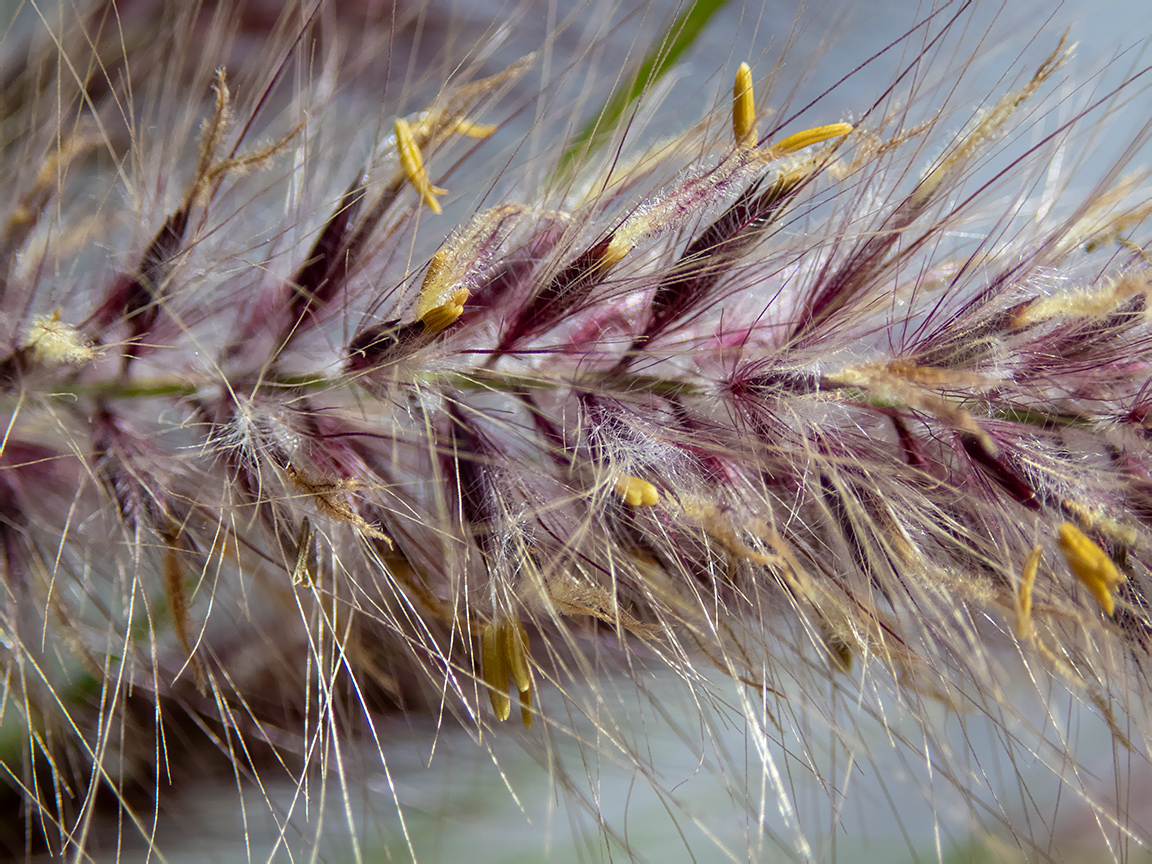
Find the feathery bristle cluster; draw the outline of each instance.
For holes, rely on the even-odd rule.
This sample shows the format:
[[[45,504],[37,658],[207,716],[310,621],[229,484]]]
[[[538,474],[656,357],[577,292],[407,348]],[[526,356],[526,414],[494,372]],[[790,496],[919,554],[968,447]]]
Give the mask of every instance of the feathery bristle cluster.
[[[798,119],[757,111],[751,69],[736,72],[732,111],[631,158],[630,143],[532,195],[521,185],[449,230],[432,219],[458,187],[449,155],[488,146],[506,96],[534,61],[448,83],[423,112],[380,125],[369,155],[315,168],[341,59],[328,56],[272,124],[262,115],[291,59],[330,22],[323,14],[284,14],[277,72],[238,101],[229,72],[216,71],[191,167],[151,169],[157,130],[130,105],[129,45],[78,91],[68,68],[119,43],[77,41],[108,9],[68,24],[54,71],[67,106],[47,122],[43,81],[13,82],[7,107],[28,129],[3,140],[7,199],[0,245],[5,429],[0,450],[0,543],[6,598],[0,620],[5,677],[0,758],[22,811],[3,839],[16,853],[41,847],[79,860],[101,840],[101,804],[111,797],[123,833],[155,838],[154,796],[177,786],[183,747],[218,748],[240,783],[306,779],[319,763],[345,773],[349,735],[377,740],[386,714],[452,716],[476,731],[508,718],[517,699],[523,725],[549,737],[573,722],[557,705],[603,672],[658,661],[706,693],[726,676],[767,742],[778,729],[786,679],[865,692],[890,675],[896,695],[995,718],[1018,750],[1052,761],[1048,731],[1015,729],[1010,681],[1071,692],[1105,717],[1117,745],[1146,769],[1152,626],[1152,451],[1149,447],[1152,269],[1139,241],[1148,179],[1114,170],[1080,201],[1047,202],[1040,160],[1066,151],[1120,99],[1149,105],[1142,71],[1089,98],[1058,97],[1055,114],[1035,107],[1066,83],[1064,42],[966,126],[947,116],[912,122],[932,46],[963,18],[964,3],[929,14],[892,47],[919,46],[872,109],[804,131]],[[1150,840],[1121,804],[1099,801],[1080,787],[1117,859]],[[1003,810],[972,817],[1030,857],[1051,855],[1052,824],[1019,825]],[[188,34],[239,27],[224,11],[202,10]],[[82,179],[97,189],[94,215],[71,199]],[[1016,123],[1027,131],[1026,152],[1004,155]],[[766,781],[787,810],[788,784],[765,766]],[[130,226],[104,216],[132,196]],[[1011,181],[1021,200],[996,216]]]

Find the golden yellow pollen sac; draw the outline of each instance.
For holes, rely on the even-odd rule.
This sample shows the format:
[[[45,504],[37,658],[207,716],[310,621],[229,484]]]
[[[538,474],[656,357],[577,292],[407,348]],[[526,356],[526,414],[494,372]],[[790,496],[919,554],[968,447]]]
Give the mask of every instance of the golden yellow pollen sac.
[[[529,690],[520,692],[521,719],[523,724],[526,729],[531,729],[533,719],[532,706],[532,693],[530,689]]]
[[[736,73],[733,90],[733,107],[732,112],[733,132],[737,146],[748,146],[755,143],[758,137],[756,121],[753,83],[750,66],[746,63],[741,63]]]
[[[495,715],[498,721],[502,722],[510,717],[511,705],[508,695],[508,673],[503,652],[501,650],[498,627],[494,625],[486,625],[482,637],[482,676],[489,689],[489,697]]]
[[[505,664],[511,679],[521,693],[530,692],[532,687],[528,658],[529,651],[526,631],[519,619],[503,623],[499,627],[499,644],[505,659]]]
[[[409,182],[432,212],[439,215],[442,211],[435,195],[446,194],[446,190],[433,186],[430,181],[424,167],[423,158],[410,126],[406,120],[397,118],[395,122],[395,134],[401,166]]]
[[[1042,554],[1042,549],[1038,544],[1031,551],[1024,565],[1016,599],[1016,627],[1018,639],[1026,639],[1032,634],[1031,618],[1032,600],[1032,592]]]
[[[1070,523],[1064,523],[1059,527],[1058,545],[1074,575],[1087,587],[1104,613],[1110,617],[1115,613],[1115,602],[1112,592],[1127,578],[1116,569],[1109,556],[1093,541]]]
[[[432,257],[429,263],[422,282],[416,305],[417,317],[423,318],[426,313],[442,303],[445,290],[443,284],[448,277],[450,254],[449,250],[441,248]]]
[[[449,131],[453,134],[456,134],[476,139],[484,139],[494,134],[498,127],[492,124],[484,124],[476,123],[463,119],[457,119]]]
[[[511,701],[508,694],[509,680],[519,693],[522,723],[529,729],[532,722],[532,678],[529,664],[530,652],[527,633],[522,623],[517,618],[486,626],[482,636],[482,676],[489,689],[489,697],[497,720],[503,722],[511,715]]]
[[[659,501],[659,491],[653,484],[640,478],[626,475],[621,477],[616,481],[615,492],[627,505],[634,507],[648,507],[656,505]]]
[[[787,137],[771,146],[771,151],[779,155],[786,155],[800,150],[806,147],[823,142],[830,139],[846,135],[853,130],[853,125],[846,123],[836,123],[806,130]]]
[[[530,728],[532,723],[532,679],[529,665],[530,649],[526,630],[521,622],[517,619],[499,625],[499,645],[509,677],[519,692],[519,699],[521,710],[521,718],[525,728]]]
[[[426,333],[433,334],[441,332],[456,321],[461,316],[465,304],[471,295],[467,289],[460,289],[445,303],[428,311],[422,318]]]
[[[605,271],[612,267],[626,256],[636,245],[627,239],[617,236],[613,236],[612,240],[609,242],[602,255],[598,266]]]

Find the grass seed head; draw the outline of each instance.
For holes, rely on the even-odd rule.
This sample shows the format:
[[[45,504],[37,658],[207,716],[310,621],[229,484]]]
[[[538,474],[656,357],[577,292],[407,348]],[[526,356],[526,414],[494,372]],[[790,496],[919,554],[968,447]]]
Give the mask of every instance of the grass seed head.
[[[1152,495],[1147,126],[1116,154],[1097,156],[1125,114],[1148,115],[1150,70],[1131,66],[1115,84],[1077,78],[1066,34],[1025,50],[979,109],[963,99],[995,33],[964,46],[980,4],[939,2],[860,64],[826,56],[839,83],[808,101],[782,61],[741,63],[734,75],[712,56],[715,111],[655,135],[660,97],[699,86],[668,74],[725,4],[701,0],[678,11],[635,65],[603,83],[593,59],[614,40],[560,19],[538,54],[501,63],[512,30],[493,29],[460,50],[434,7],[291,3],[269,21],[256,8],[155,2],[69,7],[18,25],[28,44],[8,41],[0,168],[12,192],[0,213],[0,395],[7,411],[0,443],[0,664],[0,759],[12,804],[0,826],[0,849],[88,860],[135,843],[164,855],[166,808],[219,766],[278,819],[278,839],[258,856],[321,852],[326,800],[336,797],[356,859],[372,851],[350,789],[377,769],[387,775],[386,852],[424,859],[393,740],[403,725],[490,748],[513,810],[523,782],[500,754],[511,736],[541,759],[577,829],[586,816],[609,855],[643,857],[598,784],[602,761],[643,774],[679,828],[732,857],[830,858],[860,797],[854,765],[885,779],[884,752],[916,757],[959,794],[959,819],[931,784],[933,854],[959,829],[1023,860],[1058,857],[1066,809],[1089,825],[1090,848],[1120,860],[1151,842],[1139,803],[1115,791],[1150,777],[1147,667],[1152,649]],[[626,725],[656,712],[675,726],[697,754],[691,768],[718,776],[746,837],[699,827],[676,791],[688,780]],[[1111,766],[1078,754],[1068,713],[1106,728]],[[1051,806],[1023,765],[1042,762],[1063,795]],[[993,729],[995,769],[967,733],[983,721]],[[689,722],[649,685],[670,679]],[[837,94],[865,78],[866,99],[841,106]],[[722,734],[732,724],[755,746],[739,754]],[[808,807],[806,771],[830,807]],[[570,67],[553,57],[567,39],[579,44]]]

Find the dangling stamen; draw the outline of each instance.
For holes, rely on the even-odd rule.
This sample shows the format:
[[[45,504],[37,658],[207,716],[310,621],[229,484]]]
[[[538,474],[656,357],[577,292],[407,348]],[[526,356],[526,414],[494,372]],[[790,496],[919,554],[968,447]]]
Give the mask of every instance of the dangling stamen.
[[[733,133],[737,146],[750,146],[755,144],[758,138],[754,97],[753,81],[750,68],[747,63],[741,63],[736,73],[733,90],[733,106],[732,111]]]

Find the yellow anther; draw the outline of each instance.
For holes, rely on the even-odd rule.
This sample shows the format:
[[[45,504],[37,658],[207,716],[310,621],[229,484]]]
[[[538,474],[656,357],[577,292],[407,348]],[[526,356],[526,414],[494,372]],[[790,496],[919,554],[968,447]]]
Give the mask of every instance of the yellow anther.
[[[396,140],[401,166],[407,179],[433,213],[438,214],[442,212],[435,195],[446,194],[446,190],[432,186],[424,167],[423,158],[410,126],[405,119],[395,119]]]
[[[427,268],[416,303],[416,311],[417,317],[422,318],[438,306],[442,305],[447,289],[444,283],[452,278],[449,266],[451,259],[451,249],[441,248],[432,257]]]
[[[531,677],[528,662],[528,647],[527,634],[520,620],[514,620],[499,625],[499,642],[509,676],[521,693],[530,692],[532,687]]]
[[[599,266],[605,271],[613,266],[621,260],[635,247],[635,243],[625,238],[618,236],[613,236],[606,248],[601,258]]]
[[[498,127],[492,124],[484,124],[476,123],[463,119],[457,119],[448,132],[472,138],[481,139],[486,138],[494,134]]]
[[[1110,558],[1099,546],[1070,523],[1064,523],[1059,528],[1058,545],[1074,575],[1082,581],[1106,615],[1113,616],[1115,609],[1115,602],[1112,592],[1127,578],[1118,571]]]
[[[746,63],[741,63],[736,73],[733,90],[733,107],[732,112],[733,130],[735,141],[738,146],[747,146],[755,143],[758,137],[755,111],[753,81],[750,66]]]
[[[465,304],[471,295],[467,289],[460,289],[445,303],[428,311],[421,319],[425,326],[425,332],[429,334],[438,333],[452,324],[461,316]]]
[[[530,652],[527,634],[521,622],[516,620],[507,620],[485,627],[482,637],[482,676],[489,689],[489,696],[497,720],[502,722],[510,717],[511,703],[508,693],[509,681],[515,686],[519,694],[522,721],[526,728],[530,728],[532,721],[532,678],[529,664]]]
[[[659,491],[653,484],[640,478],[626,475],[621,477],[616,481],[615,492],[627,505],[634,507],[647,507],[656,505],[659,501]]]
[[[502,722],[510,717],[511,705],[508,695],[508,672],[503,654],[500,649],[498,628],[492,624],[484,628],[482,639],[482,676],[489,689],[489,697],[496,719]]]
[[[476,214],[463,226],[452,233],[432,257],[427,267],[414,307],[415,317],[421,320],[432,310],[450,301],[460,288],[473,286],[482,282],[492,250],[501,246],[512,234],[528,211],[522,205],[508,204],[491,208]]]
[[[532,693],[530,689],[529,690],[520,692],[520,702],[522,723],[526,729],[530,729],[533,721],[532,706]]]
[[[1037,545],[1031,551],[1024,564],[1016,599],[1016,628],[1018,638],[1023,639],[1029,638],[1032,632],[1031,620],[1032,598],[1032,592],[1037,574],[1042,552],[1041,546]]]
[[[770,150],[777,155],[786,155],[797,151],[809,146],[823,142],[832,138],[844,136],[853,130],[852,125],[847,123],[836,123],[806,130],[787,137],[771,146]]]

